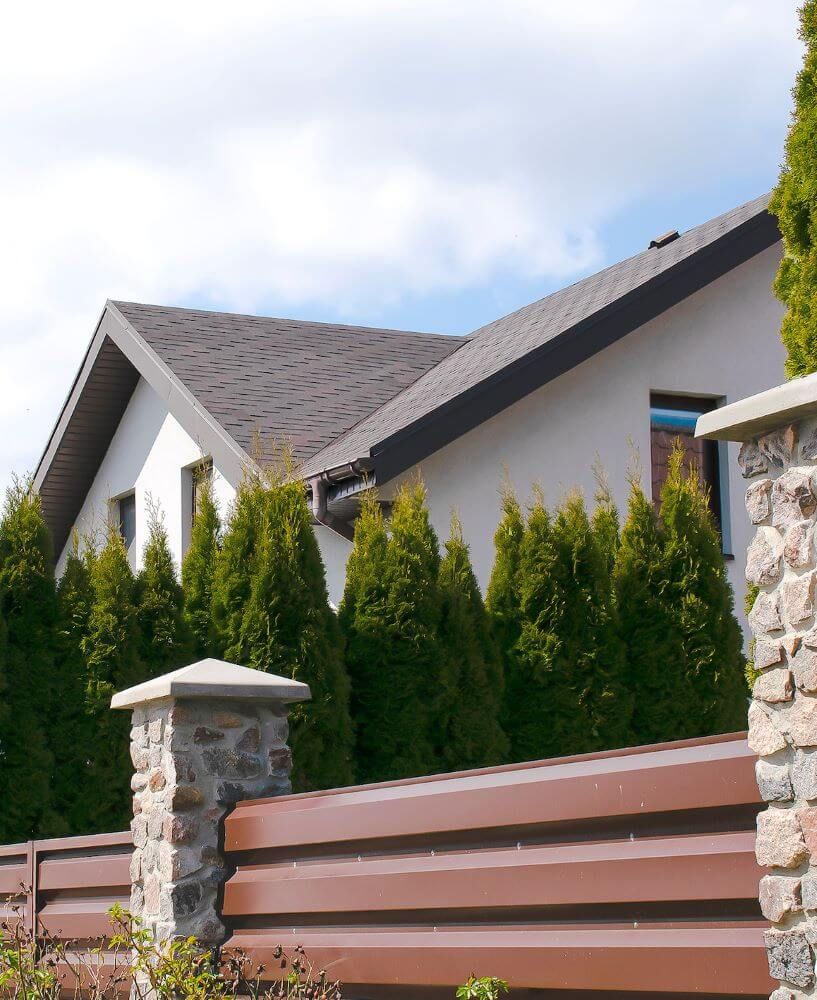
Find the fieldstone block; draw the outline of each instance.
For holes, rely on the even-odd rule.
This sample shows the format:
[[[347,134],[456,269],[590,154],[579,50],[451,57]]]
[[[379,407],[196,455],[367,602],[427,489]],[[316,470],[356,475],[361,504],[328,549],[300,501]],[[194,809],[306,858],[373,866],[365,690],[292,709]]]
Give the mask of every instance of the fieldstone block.
[[[746,507],[752,524],[759,524],[768,519],[771,513],[771,498],[772,480],[767,478],[753,483],[747,488],[745,497]]]
[[[795,745],[802,748],[817,746],[817,700],[804,694],[802,694],[786,705],[782,710],[778,710],[776,717],[782,731],[788,734]]]
[[[812,489],[810,472],[806,470],[790,469],[774,481],[772,488],[772,524],[777,527],[787,527],[810,517],[817,509],[817,500]]]
[[[791,990],[785,987],[780,987],[771,993],[769,1000],[798,1000],[798,996]]]
[[[765,634],[782,630],[783,626],[780,610],[780,596],[778,591],[770,592],[759,592],[748,618],[750,625],[755,635],[760,636]]]
[[[171,896],[174,916],[185,916],[193,914],[201,904],[203,891],[201,885],[196,881],[186,881],[171,887]]]
[[[748,740],[749,747],[759,756],[767,756],[787,747],[787,742],[781,731],[775,726],[767,713],[757,702],[753,702],[750,706],[748,714],[749,727]]]
[[[226,710],[213,713],[213,722],[214,726],[221,730],[239,728],[246,723],[246,717]]]
[[[813,527],[811,522],[803,521],[789,527],[786,532],[784,546],[784,557],[787,564],[796,569],[805,568],[814,562],[813,549]]]
[[[769,465],[783,470],[790,465],[794,457],[798,436],[798,430],[796,425],[790,425],[769,433],[758,438],[758,445],[761,455],[768,461]]]
[[[240,751],[255,753],[260,749],[260,732],[257,725],[246,730],[240,739],[236,744],[236,749]]]
[[[171,813],[166,813],[163,820],[162,836],[169,844],[184,844],[192,842],[197,837],[199,830],[199,820],[195,815],[186,813],[175,815]]]
[[[800,456],[802,460],[811,461],[817,460],[817,427],[813,427],[803,434],[801,428],[801,435]]]
[[[754,665],[757,670],[763,670],[776,665],[783,661],[783,649],[782,644],[760,639],[755,641],[753,659],[754,657]]]
[[[792,779],[787,765],[774,763],[761,759],[756,762],[755,768],[757,784],[762,797],[767,802],[787,802],[793,800],[793,788]]]
[[[776,529],[767,527],[759,527],[748,549],[745,574],[747,582],[762,586],[772,584],[778,581],[782,573],[783,544],[780,534]]]
[[[796,686],[801,690],[807,692],[817,692],[817,650],[809,647],[803,646],[792,659],[792,667]]]
[[[204,798],[200,789],[194,786],[181,785],[171,789],[170,796],[169,808],[174,811],[183,811],[195,808],[203,804]]]
[[[759,865],[764,867],[795,868],[808,858],[809,854],[804,838],[802,828],[796,812],[792,809],[771,807],[757,816],[756,856]]]
[[[771,703],[790,702],[794,695],[794,685],[791,671],[784,669],[774,669],[762,674],[757,678],[753,687],[753,698]]]
[[[766,919],[773,923],[779,922],[787,915],[801,910],[801,886],[799,878],[787,876],[765,875],[760,881],[759,896],[761,910]]]
[[[779,931],[771,930],[764,933],[771,977],[801,988],[809,988],[815,983],[814,964],[811,948],[804,932],[800,930]]]
[[[817,909],[817,874],[812,868],[801,878],[801,904],[804,909],[809,910]]]
[[[738,458],[738,463],[744,478],[750,478],[756,475],[768,472],[769,468],[768,460],[761,452],[756,440],[743,443],[740,448]]]
[[[813,601],[814,591],[814,573],[812,572],[785,582],[782,586],[783,604],[788,622],[792,625],[798,625],[807,621],[812,617],[814,609]]]
[[[225,736],[224,732],[205,726],[200,726],[195,729],[193,736],[194,743],[202,745],[206,745],[215,743],[224,740]]]
[[[810,808],[806,807],[797,811],[797,815],[803,832],[803,837],[812,859],[817,860],[817,808]]]
[[[791,657],[795,656],[802,644],[802,639],[798,634],[792,633],[783,637],[782,641],[782,645],[786,653]]]
[[[817,799],[817,752],[812,752],[797,750],[794,755],[794,759],[791,766],[791,778],[793,790],[797,798],[805,800]]]
[[[233,749],[221,748],[211,748],[203,751],[202,757],[207,773],[215,776],[234,779],[244,779],[255,778],[262,774],[262,767],[260,759],[256,756]]]

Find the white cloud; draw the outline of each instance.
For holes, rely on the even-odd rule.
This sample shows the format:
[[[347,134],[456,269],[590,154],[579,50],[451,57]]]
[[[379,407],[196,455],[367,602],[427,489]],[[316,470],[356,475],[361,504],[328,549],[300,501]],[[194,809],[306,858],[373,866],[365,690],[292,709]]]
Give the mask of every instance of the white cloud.
[[[313,303],[351,318],[364,307],[396,310],[403,297],[450,293],[498,281],[503,274],[565,279],[603,259],[599,227],[638,198],[703,189],[765,166],[773,177],[788,110],[788,93],[799,56],[793,3],[762,0],[506,0],[355,2],[147,3],[125,6],[79,2],[72,5],[18,5],[6,11],[0,46],[0,288],[0,478],[35,461],[106,296],[175,303],[206,300],[247,311],[274,300],[280,311]]]

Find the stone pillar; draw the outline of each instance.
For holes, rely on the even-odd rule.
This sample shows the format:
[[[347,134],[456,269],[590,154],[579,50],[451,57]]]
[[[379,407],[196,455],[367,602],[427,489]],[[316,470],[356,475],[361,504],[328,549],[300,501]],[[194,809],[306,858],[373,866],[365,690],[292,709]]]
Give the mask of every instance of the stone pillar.
[[[228,874],[222,852],[224,815],[237,800],[289,793],[291,756],[288,746],[287,704],[310,698],[308,685],[212,659],[199,662],[113,696],[112,709],[132,709],[131,754],[135,771],[132,781],[134,851],[131,866],[131,910],[160,939],[194,936],[207,946],[222,943],[225,933],[217,905],[219,890]]]
[[[760,909],[773,926],[765,934],[770,974],[782,984],[772,995],[775,1000],[814,996],[817,931],[817,625],[815,621],[815,513],[817,509],[817,420],[807,419],[743,441],[739,459],[742,472],[747,481],[746,505],[755,533],[748,550],[746,578],[760,590],[748,617],[752,629],[754,665],[757,672],[749,714],[749,745],[758,756],[755,775],[766,807],[758,816],[756,849],[758,864],[770,870],[759,882]]]

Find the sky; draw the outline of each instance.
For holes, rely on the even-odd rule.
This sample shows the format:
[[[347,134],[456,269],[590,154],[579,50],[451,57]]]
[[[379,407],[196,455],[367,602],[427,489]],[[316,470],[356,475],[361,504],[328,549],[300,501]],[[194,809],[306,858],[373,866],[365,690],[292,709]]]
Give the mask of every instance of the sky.
[[[684,230],[772,188],[777,177],[791,104],[790,90],[801,58],[794,0],[381,0],[159,3],[10,4],[0,36],[0,486],[36,465],[106,298],[463,334],[647,246],[651,238],[670,229]]]

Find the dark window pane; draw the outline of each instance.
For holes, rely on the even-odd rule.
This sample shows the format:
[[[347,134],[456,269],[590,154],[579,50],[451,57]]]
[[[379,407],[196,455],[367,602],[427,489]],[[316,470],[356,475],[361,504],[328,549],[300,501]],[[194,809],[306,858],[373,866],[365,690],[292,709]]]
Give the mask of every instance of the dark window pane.
[[[194,467],[191,474],[192,482],[192,496],[191,523],[195,522],[196,517],[199,511],[202,497],[205,485],[212,481],[213,467],[212,460],[207,460]]]
[[[676,441],[680,441],[685,454],[685,465],[689,468],[694,468],[709,493],[709,504],[717,524],[721,524],[720,491],[717,442],[694,438],[695,426],[698,416],[714,408],[714,400],[704,399],[663,397],[654,394],[651,398],[651,477],[653,503],[658,511],[660,507],[661,490],[667,478],[669,457]]]
[[[127,549],[129,550],[135,539],[136,527],[136,516],[135,493],[128,496],[123,497],[118,501],[119,521],[119,531]]]

